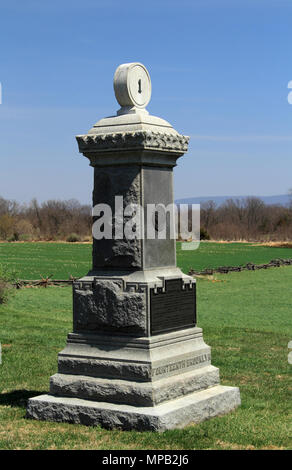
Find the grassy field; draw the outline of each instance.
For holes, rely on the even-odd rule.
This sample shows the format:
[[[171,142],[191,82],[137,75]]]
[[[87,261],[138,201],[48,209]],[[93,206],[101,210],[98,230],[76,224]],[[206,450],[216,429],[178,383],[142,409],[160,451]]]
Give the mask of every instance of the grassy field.
[[[34,243],[0,243],[0,263],[8,266],[16,270],[20,279],[40,279],[41,276],[45,277],[52,275],[54,279],[68,279],[71,275],[75,277],[80,277],[86,274],[89,270],[91,266],[91,252],[92,248],[90,244],[71,243],[53,243],[38,242]],[[252,262],[256,264],[266,263],[276,258],[292,258],[292,248],[283,248],[262,246],[249,243],[224,243],[202,242],[196,251],[187,251],[181,250],[181,244],[177,242],[177,264],[186,274],[192,268],[196,270],[200,270],[210,267],[215,268],[219,266],[237,266]]]
[[[71,243],[55,243],[38,242],[34,243],[0,243],[0,263],[16,271],[19,278],[24,279],[38,279],[52,275],[54,279],[68,279],[71,275],[75,277],[80,277],[88,272],[91,266],[91,260],[92,246],[89,244]]]
[[[48,391],[49,377],[57,371],[57,354],[65,345],[66,335],[72,328],[71,287],[25,288],[16,292],[7,305],[0,305],[1,340],[3,353],[0,369],[0,449],[204,449],[290,449],[289,426],[291,422],[291,390],[292,386],[291,367],[287,360],[288,351],[287,344],[291,337],[291,300],[292,266],[262,271],[234,273],[198,280],[198,323],[204,330],[204,339],[212,348],[212,363],[220,368],[221,384],[240,386],[242,406],[230,414],[179,430],[168,431],[163,433],[110,431],[78,425],[32,421],[24,419],[26,402],[28,398]],[[70,246],[71,252],[78,253],[91,251],[88,246]]]
[[[267,263],[273,259],[280,258],[292,258],[292,248],[288,248],[263,246],[259,244],[251,243],[231,243],[201,242],[198,250],[193,251],[181,250],[181,244],[177,242],[177,264],[185,273],[189,272],[191,268],[198,271],[208,268],[215,268],[221,266],[240,266],[250,262],[257,264]]]

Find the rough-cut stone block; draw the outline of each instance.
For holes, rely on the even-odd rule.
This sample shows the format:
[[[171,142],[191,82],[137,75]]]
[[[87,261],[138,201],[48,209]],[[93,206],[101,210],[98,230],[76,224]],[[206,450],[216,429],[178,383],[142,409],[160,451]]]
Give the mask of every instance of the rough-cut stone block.
[[[219,384],[219,370],[211,365],[197,370],[181,374],[175,377],[165,378],[155,382],[140,382],[124,380],[95,378],[91,377],[65,374],[56,374],[51,377],[50,382],[50,391],[51,395],[72,397],[104,402],[121,403],[136,406],[153,406],[194,392],[203,389]]]
[[[151,377],[151,366],[147,364],[131,362],[126,362],[101,359],[76,357],[72,356],[59,356],[58,361],[58,372],[62,374],[69,374],[82,375],[94,377],[120,378],[133,379],[144,381],[148,381]]]
[[[130,205],[141,205],[141,193],[140,172],[136,165],[125,168],[117,167],[111,168],[107,167],[95,169],[94,176],[93,207],[104,203],[110,208],[112,217],[106,222],[112,230],[112,237],[107,237],[99,239],[93,238],[93,268],[109,267],[114,268],[141,268],[142,264],[142,249],[141,240],[137,238],[127,238],[124,233],[125,226],[133,217],[123,213],[126,207]],[[116,196],[119,196],[121,203],[120,213],[116,206]],[[116,232],[119,222],[121,234]],[[99,220],[104,220],[104,217],[100,214]],[[94,224],[98,218],[94,217]],[[93,232],[95,230],[93,224]]]
[[[92,284],[92,289],[82,288],[82,283],[78,282],[74,285],[73,292],[73,315],[74,331],[99,331],[103,329],[115,331],[124,331],[139,334],[145,334],[146,330],[146,293],[126,292],[123,290],[122,281],[96,279]]]
[[[140,431],[163,431],[168,429],[179,428],[230,412],[240,405],[239,389],[235,387],[227,387],[218,385],[203,391],[196,392],[169,402],[153,407],[141,407],[101,402],[65,397],[55,397],[48,394],[29,399],[26,417],[34,419],[61,422],[67,422],[93,426],[99,425],[110,429],[117,428],[126,430],[133,429]]]

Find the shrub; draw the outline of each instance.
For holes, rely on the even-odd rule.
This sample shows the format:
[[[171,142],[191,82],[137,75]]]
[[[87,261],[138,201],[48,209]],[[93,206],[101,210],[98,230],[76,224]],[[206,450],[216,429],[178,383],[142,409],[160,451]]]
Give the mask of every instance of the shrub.
[[[210,240],[210,237],[206,229],[202,227],[200,229],[200,240]]]
[[[67,242],[79,242],[80,240],[80,236],[75,233],[73,233],[69,235],[66,239]]]
[[[7,236],[7,241],[10,242],[20,241],[19,240],[19,238],[18,233],[14,232],[16,233],[12,233],[14,234],[12,235],[8,237]]]
[[[10,271],[5,267],[1,265],[0,266],[0,304],[3,303],[7,302],[8,298],[13,291],[12,288],[13,288],[12,284],[16,279],[16,273],[12,271]]]
[[[7,238],[8,243],[9,242],[13,242],[16,241],[14,235],[10,236]]]
[[[13,232],[15,221],[14,217],[8,214],[4,214],[0,216],[0,239],[5,240],[10,237],[13,236]]]

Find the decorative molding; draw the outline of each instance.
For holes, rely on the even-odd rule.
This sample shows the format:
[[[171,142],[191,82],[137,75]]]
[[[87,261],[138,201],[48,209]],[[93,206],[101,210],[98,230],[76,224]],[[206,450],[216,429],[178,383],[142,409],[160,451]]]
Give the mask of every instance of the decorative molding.
[[[189,137],[178,134],[170,134],[148,131],[136,131],[138,132],[133,132],[105,134],[89,134],[76,136],[79,147],[79,151],[82,153],[91,152],[112,151],[116,151],[124,149],[147,149],[172,152],[179,152],[183,153],[187,152],[188,148]]]

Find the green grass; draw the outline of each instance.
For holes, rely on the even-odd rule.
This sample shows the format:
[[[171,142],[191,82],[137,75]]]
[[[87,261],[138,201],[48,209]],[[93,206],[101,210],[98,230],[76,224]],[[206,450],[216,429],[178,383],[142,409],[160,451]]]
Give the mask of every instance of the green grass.
[[[54,279],[68,279],[71,275],[75,277],[80,277],[87,274],[91,266],[91,256],[92,248],[90,244],[68,243],[31,243],[0,243],[0,264],[8,265],[10,269],[16,270],[20,279],[40,279],[41,276],[45,277],[52,275]],[[199,249],[192,251],[187,251],[181,250],[181,244],[177,242],[177,264],[186,274],[192,268],[197,271],[210,267],[215,268],[219,266],[234,266],[243,265],[248,262],[252,262],[256,264],[266,263],[276,258],[292,258],[292,248],[267,247],[248,243],[229,243],[201,242]]]
[[[201,242],[199,248],[193,251],[181,250],[181,244],[177,242],[177,264],[185,273],[189,272],[191,268],[196,271],[200,271],[206,268],[216,268],[220,266],[239,266],[244,265],[249,262],[256,264],[260,264],[267,263],[273,259],[280,258],[287,259],[292,257],[292,248],[280,247],[273,247],[263,246],[253,243],[231,243]]]
[[[212,419],[203,423],[161,433],[112,431],[72,424],[41,422],[24,419],[27,398],[49,391],[49,376],[57,372],[57,354],[65,345],[66,335],[72,328],[72,312],[71,289],[67,287],[27,288],[17,291],[7,305],[0,305],[1,339],[3,354],[0,372],[0,449],[207,449],[287,449],[292,447],[289,438],[289,424],[291,420],[291,367],[287,360],[288,351],[287,344],[291,337],[291,300],[292,266],[262,271],[234,273],[198,280],[198,323],[203,329],[205,342],[212,347],[212,363],[220,368],[221,384],[240,387],[242,406],[235,411],[225,416]]]
[[[0,264],[8,265],[10,269],[16,269],[19,279],[38,279],[52,275],[54,279],[68,279],[71,275],[74,277],[80,277],[88,272],[91,266],[91,262],[92,248],[91,244],[69,243],[30,243],[0,243]]]

